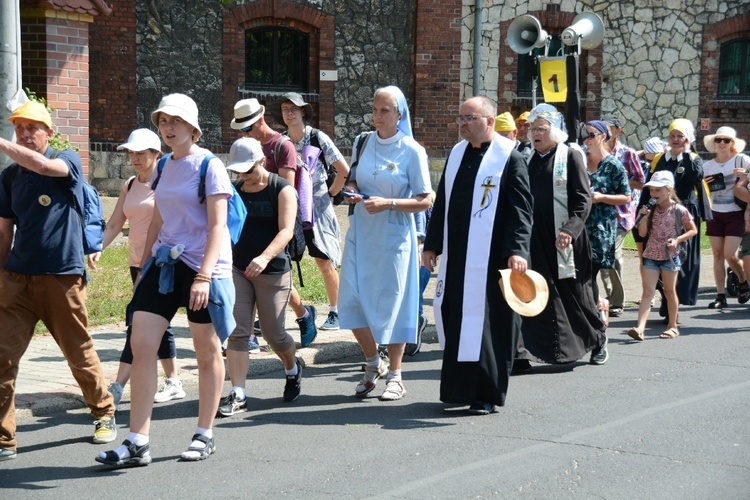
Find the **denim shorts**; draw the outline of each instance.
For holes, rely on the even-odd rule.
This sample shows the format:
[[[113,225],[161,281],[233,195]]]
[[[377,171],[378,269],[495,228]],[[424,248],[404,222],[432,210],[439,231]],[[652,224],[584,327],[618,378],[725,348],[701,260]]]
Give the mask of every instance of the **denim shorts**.
[[[682,264],[678,255],[672,258],[667,260],[656,260],[645,258],[643,258],[643,266],[645,269],[676,272],[680,270]]]

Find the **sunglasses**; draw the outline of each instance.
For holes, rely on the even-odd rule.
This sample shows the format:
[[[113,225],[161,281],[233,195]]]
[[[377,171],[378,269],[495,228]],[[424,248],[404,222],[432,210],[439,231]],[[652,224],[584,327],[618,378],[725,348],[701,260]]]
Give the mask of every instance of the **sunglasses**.
[[[586,140],[591,139],[603,134],[599,133],[593,133],[589,132],[588,134],[582,137],[582,140]]]
[[[717,144],[722,143],[729,144],[731,143],[733,139],[729,138],[725,138],[715,137],[713,141]]]
[[[254,124],[254,123],[250,125],[249,126],[239,130],[241,131],[239,132],[246,133],[252,131]]]

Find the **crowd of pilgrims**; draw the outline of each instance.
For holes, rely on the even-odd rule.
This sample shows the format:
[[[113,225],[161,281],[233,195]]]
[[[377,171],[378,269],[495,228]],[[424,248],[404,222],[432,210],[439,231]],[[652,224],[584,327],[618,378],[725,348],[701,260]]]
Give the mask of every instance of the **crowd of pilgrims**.
[[[257,347],[253,324],[257,313],[263,337],[283,363],[286,377],[283,400],[292,403],[300,394],[302,368],[295,356],[296,346],[283,324],[287,305],[297,311],[303,348],[312,343],[317,335],[315,308],[302,305],[291,279],[291,264],[285,247],[293,236],[297,201],[295,191],[296,154],[304,155],[314,139],[325,165],[334,165],[340,181],[326,183],[325,169],[318,168],[312,188],[316,216],[327,232],[306,230],[307,248],[323,273],[329,298],[329,315],[321,329],[350,328],[364,353],[363,377],[354,390],[356,397],[366,397],[383,377],[387,380],[380,401],[396,401],[407,394],[401,374],[401,358],[418,353],[426,322],[422,309],[423,293],[433,266],[419,265],[421,248],[442,249],[440,242],[451,209],[470,215],[471,204],[446,208],[444,177],[439,185],[436,230],[427,222],[435,196],[431,188],[426,151],[414,140],[404,93],[392,86],[376,90],[373,100],[373,132],[355,138],[351,168],[328,136],[310,126],[312,107],[297,94],[288,93],[270,113],[288,128],[286,139],[266,123],[265,110],[254,98],[237,102],[231,126],[243,136],[233,145],[227,169],[237,175],[236,189],[249,211],[243,234],[233,249],[215,242],[212,254],[217,264],[226,258],[237,293],[234,309],[236,326],[224,350],[232,384],[229,394],[215,404],[221,385],[218,375],[209,397],[214,403],[199,411],[199,425],[183,460],[201,460],[213,453],[212,416],[226,417],[247,409],[245,382],[248,364],[247,346]],[[678,303],[695,305],[698,286],[701,220],[717,220],[710,200],[748,184],[744,157],[735,168],[723,168],[745,146],[727,126],[705,140],[722,164],[708,171],[708,182],[722,177],[723,187],[707,192],[702,159],[691,150],[695,132],[689,120],[677,119],[670,124],[668,140],[649,138],[637,152],[618,141],[624,125],[616,114],[582,125],[580,144],[568,141],[563,114],[544,103],[516,118],[507,112],[493,117],[494,132],[514,142],[507,170],[523,165],[525,182],[517,189],[528,192],[528,242],[520,242],[518,254],[528,253],[528,268],[545,277],[549,298],[539,314],[521,319],[502,306],[514,320],[508,347],[490,340],[491,360],[483,354],[472,364],[455,363],[457,343],[451,340],[451,327],[463,336],[461,321],[437,325],[446,353],[441,378],[441,401],[470,404],[469,414],[486,415],[504,404],[508,374],[533,371],[532,362],[558,364],[574,362],[591,352],[590,364],[603,365],[609,358],[606,333],[609,317],[621,315],[625,304],[622,282],[622,246],[627,232],[633,231],[640,258],[643,287],[637,324],[626,333],[638,342],[645,339],[645,323],[657,289],[662,295],[660,311],[668,326],[660,338],[678,337]],[[149,464],[148,420],[155,387],[150,388],[132,401],[130,435],[121,447],[98,456],[97,460],[115,468]],[[201,150],[194,145],[198,114],[188,102],[170,106],[168,95],[151,117],[165,140],[186,161]],[[748,301],[750,293],[737,252],[746,225],[742,216],[741,234],[729,236],[728,221],[708,234],[733,249],[734,259],[724,251],[716,268],[723,271],[725,257],[739,280],[740,302]],[[351,207],[344,251],[340,251],[339,230],[331,202],[343,187]],[[141,327],[170,332],[165,318],[147,326],[138,310],[153,310],[154,297],[144,293],[136,303],[133,332]],[[490,142],[465,150],[459,169],[478,169]],[[468,124],[487,118],[482,112],[483,101],[464,103],[477,106],[477,113],[458,117],[462,137],[469,139]],[[169,135],[172,113],[187,122],[182,143]],[[453,265],[453,288],[444,290],[448,301],[456,298],[464,270]],[[216,186],[206,186],[207,194],[222,194],[227,170],[216,170]],[[216,274],[186,273],[194,284],[216,280]],[[717,298],[710,307],[726,307],[724,290],[717,274]],[[475,381],[472,391],[450,379],[450,372]],[[436,315],[446,322],[451,305],[436,305]],[[153,247],[177,243],[161,232]],[[157,190],[159,208],[175,203]],[[169,376],[161,393],[180,383]],[[333,285],[328,269],[342,268]],[[159,341],[150,344],[148,358],[155,356]],[[471,189],[473,178],[462,182],[462,189]],[[605,286],[601,291],[596,282],[600,275]],[[196,296],[208,301],[209,293]],[[159,358],[169,360],[169,350]],[[185,397],[179,386],[176,397]]]
[[[541,104],[515,118],[508,112],[497,114],[497,104],[482,95],[465,100],[456,119],[463,140],[452,148],[435,194],[432,189],[426,151],[413,137],[406,97],[397,86],[376,89],[372,102],[373,131],[356,136],[350,166],[329,136],[312,126],[313,108],[297,93],[286,93],[268,110],[254,98],[236,102],[230,126],[241,137],[232,145],[227,165],[197,144],[202,134],[195,102],[184,94],[165,95],[150,118],[159,135],[148,129],[136,129],[119,149],[127,150],[135,175],[124,183],[103,240],[106,248],[129,220],[129,264],[135,291],[127,312],[128,330],[117,379],[104,391],[100,362],[92,357],[91,391],[83,390],[90,407],[98,412],[94,442],[107,444],[118,436],[114,415],[127,383],[131,382],[129,434],[120,447],[97,455],[96,460],[113,469],[151,464],[149,433],[153,403],[186,397],[176,369],[176,350],[170,322],[179,308],[185,306],[198,364],[199,388],[198,422],[182,461],[204,460],[215,452],[213,420],[247,410],[246,380],[250,353],[258,351],[256,329],[284,366],[283,402],[293,403],[301,393],[302,370],[296,343],[284,325],[287,306],[296,314],[302,348],[315,342],[317,308],[304,304],[293,283],[290,242],[302,239],[324,280],[329,308],[322,330],[350,329],[364,354],[363,376],[353,389],[355,397],[366,397],[385,379],[379,401],[396,401],[407,395],[401,369],[403,356],[418,354],[426,324],[422,296],[433,271],[438,270],[434,308],[437,333],[443,352],[440,399],[445,403],[467,405],[470,415],[488,415],[504,404],[510,374],[533,371],[532,362],[554,364],[574,363],[590,352],[590,364],[603,366],[609,358],[606,332],[610,316],[621,316],[624,306],[622,247],[630,231],[639,251],[642,288],[637,323],[625,333],[638,343],[646,338],[646,322],[658,291],[665,328],[657,337],[671,340],[679,336],[679,304],[696,305],[699,282],[701,223],[706,222],[717,294],[709,309],[725,308],[730,291],[741,304],[750,301],[750,291],[744,270],[750,263],[749,158],[743,154],[746,144],[730,126],[703,137],[704,148],[715,157],[705,162],[695,151],[695,127],[683,117],[671,121],[666,140],[652,136],[638,152],[619,142],[624,124],[616,114],[585,122],[570,141],[563,115],[553,105]],[[19,150],[3,139],[0,146],[28,171],[41,154],[50,155],[51,118],[47,110],[32,103],[18,108],[10,118],[26,147]],[[500,268],[511,282],[533,274],[545,290],[522,305],[515,288],[497,284]],[[15,459],[15,425],[11,417],[4,418],[0,460]],[[50,161],[70,179],[79,174],[80,158],[70,151]],[[343,249],[333,200],[349,202],[349,225]],[[230,241],[227,220],[242,206],[248,214]],[[161,361],[167,380],[158,392],[157,358]],[[12,195],[21,195],[22,182],[11,176]],[[280,133],[267,122],[267,112],[287,131]],[[319,163],[308,178],[299,163]],[[227,395],[221,396],[227,370],[232,385]],[[70,186],[46,182],[62,194]],[[13,197],[6,192],[1,199],[6,209]],[[99,254],[92,254],[88,264],[94,267]],[[22,350],[11,354],[16,367]],[[162,156],[162,141],[172,152]],[[40,207],[53,201],[41,195]]]

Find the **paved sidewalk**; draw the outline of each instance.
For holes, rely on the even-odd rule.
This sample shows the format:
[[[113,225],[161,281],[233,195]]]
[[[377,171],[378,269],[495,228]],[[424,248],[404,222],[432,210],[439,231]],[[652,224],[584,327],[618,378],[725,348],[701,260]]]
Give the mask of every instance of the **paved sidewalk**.
[[[85,406],[80,390],[60,350],[52,337],[46,334],[34,338],[21,361],[16,387],[16,418],[32,415],[42,415]],[[319,330],[316,340],[310,347],[302,348],[297,343],[297,355],[306,366],[331,362],[362,353],[349,330],[329,331]],[[125,342],[125,327],[124,323],[99,327],[90,330],[108,382],[115,380],[118,369],[120,354]],[[197,364],[185,313],[179,313],[172,323],[176,341],[178,369],[184,385],[197,385]],[[283,368],[277,356],[271,352],[260,336],[261,354],[251,354],[249,377],[276,371],[283,379]],[[287,323],[289,333],[299,341],[299,332],[293,313],[287,312]],[[322,324],[327,314],[327,305],[319,308],[318,323]],[[129,402],[129,383],[123,397],[123,402]]]
[[[37,336],[32,341],[21,362],[16,388],[16,416],[41,415],[85,406],[79,389],[62,354],[51,336]],[[319,330],[316,341],[308,348],[298,348],[297,354],[307,366],[329,363],[350,357],[361,356],[361,351],[349,329],[331,332]],[[92,329],[92,335],[108,381],[114,380],[118,369],[120,353],[125,341],[125,327],[123,323]],[[180,375],[185,385],[197,384],[197,366],[185,314],[179,314],[173,323],[177,346],[177,356]],[[636,252],[626,252],[623,281],[626,293],[626,307],[635,307],[634,302],[640,298],[641,288]],[[282,377],[282,367],[277,357],[266,348],[261,353],[251,355],[249,377],[276,372]],[[429,322],[424,341],[437,343],[432,306],[435,281],[433,277],[425,294],[425,313]],[[714,293],[710,255],[703,254],[702,258],[701,275],[701,293]],[[292,313],[288,310],[286,323],[292,336],[299,340],[299,332]],[[327,314],[327,306],[318,306],[318,323],[322,324]],[[129,402],[129,383],[122,401]],[[260,338],[261,347],[265,346],[264,341]]]

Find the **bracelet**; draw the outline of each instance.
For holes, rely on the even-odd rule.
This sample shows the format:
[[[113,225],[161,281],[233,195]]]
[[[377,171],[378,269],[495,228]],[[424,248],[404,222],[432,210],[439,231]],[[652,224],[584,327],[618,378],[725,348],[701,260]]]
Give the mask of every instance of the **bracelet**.
[[[212,282],[212,279],[208,276],[204,274],[198,273],[194,276],[194,281],[204,282],[208,282],[208,283]]]
[[[396,204],[395,199],[391,199],[391,201],[390,210],[392,211],[396,209]]]

